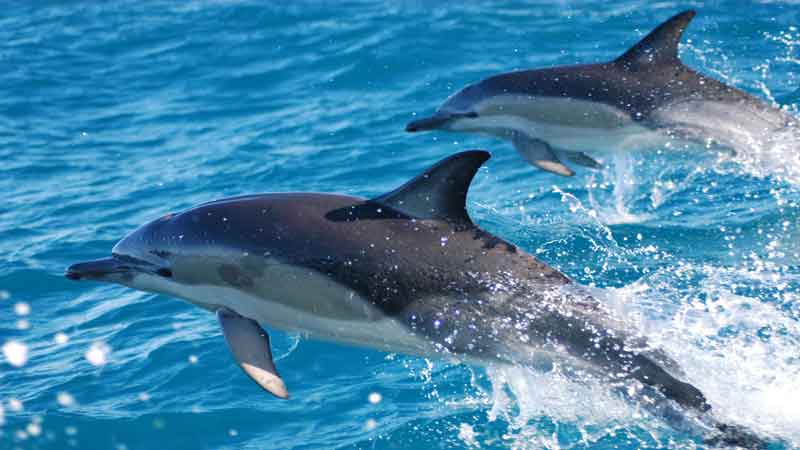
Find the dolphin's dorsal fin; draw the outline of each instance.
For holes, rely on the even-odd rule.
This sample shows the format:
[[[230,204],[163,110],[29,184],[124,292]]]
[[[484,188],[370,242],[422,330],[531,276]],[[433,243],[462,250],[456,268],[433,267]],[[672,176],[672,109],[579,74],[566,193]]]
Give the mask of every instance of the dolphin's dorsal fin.
[[[372,200],[374,202],[385,205],[414,217],[422,219],[434,219],[443,220],[460,225],[473,225],[466,210],[466,197],[471,182],[481,165],[491,157],[487,151],[474,150],[458,153],[440,161],[421,174],[397,189]]]
[[[663,23],[625,53],[614,61],[617,64],[621,64],[628,69],[636,70],[649,67],[681,65],[678,55],[678,46],[685,29],[696,14],[695,10],[688,10],[674,16]]]

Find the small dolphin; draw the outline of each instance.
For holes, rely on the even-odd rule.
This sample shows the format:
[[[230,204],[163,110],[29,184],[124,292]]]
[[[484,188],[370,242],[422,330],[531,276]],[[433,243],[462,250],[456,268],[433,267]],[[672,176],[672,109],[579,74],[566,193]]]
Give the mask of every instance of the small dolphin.
[[[303,332],[313,337],[415,355],[463,358],[468,361],[525,364],[545,358],[569,361],[621,386],[634,386],[651,398],[664,398],[700,415],[711,409],[700,390],[680,379],[677,364],[637,335],[594,298],[573,288],[569,278],[517,247],[477,227],[467,213],[466,198],[471,179],[490,155],[482,151],[468,151],[446,158],[395,191],[370,199],[331,194],[281,193],[242,196],[205,203],[181,213],[168,214],[137,229],[114,246],[111,257],[72,265],[65,274],[70,279],[117,283],[137,289],[178,297],[215,313],[236,361],[255,382],[279,398],[289,398],[287,389],[272,360],[268,334],[259,324]]]
[[[443,130],[485,133],[510,140],[525,159],[538,168],[563,176],[573,176],[574,172],[567,162],[595,169],[603,166],[588,154],[668,146],[683,148],[690,144],[736,152],[745,152],[756,148],[775,132],[794,122],[789,115],[757,98],[692,70],[681,62],[678,56],[678,46],[683,32],[696,13],[690,10],[676,15],[662,24],[620,57],[610,62],[518,71],[496,75],[466,87],[446,100],[433,116],[410,122],[406,131]]]

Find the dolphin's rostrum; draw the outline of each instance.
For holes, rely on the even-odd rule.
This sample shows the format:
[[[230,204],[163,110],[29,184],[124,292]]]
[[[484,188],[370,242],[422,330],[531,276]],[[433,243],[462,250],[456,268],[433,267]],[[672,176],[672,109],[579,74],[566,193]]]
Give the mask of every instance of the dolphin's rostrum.
[[[638,393],[639,397],[673,402],[696,415],[707,414],[710,407],[700,390],[680,379],[678,365],[662,352],[652,347],[595,299],[573,285],[567,277],[517,247],[479,228],[471,219],[466,208],[467,191],[474,175],[490,155],[482,151],[468,151],[446,158],[395,191],[370,200],[342,195],[302,193],[280,193],[242,196],[206,203],[177,214],[168,214],[137,229],[114,247],[111,258],[72,265],[66,272],[67,278],[112,282],[147,291],[173,295],[216,313],[233,354],[246,373],[265,389],[279,397],[288,398],[288,392],[272,361],[268,337],[259,322],[282,329],[301,331],[315,337],[417,355],[463,357],[466,361],[530,365],[534,359],[545,357],[570,364]],[[740,432],[734,436],[738,443],[748,434]],[[718,430],[718,439],[733,439]]]
[[[570,163],[592,168],[603,167],[591,155],[645,148],[664,147],[679,148],[703,146],[738,152],[753,151],[774,133],[794,122],[789,115],[757,98],[712,78],[703,75],[684,65],[678,57],[678,46],[683,32],[695,15],[695,11],[685,11],[664,22],[621,56],[610,62],[510,72],[496,75],[470,85],[448,98],[433,116],[410,122],[406,131],[442,130],[486,133],[511,141],[520,154],[533,165],[547,171],[565,176],[574,175]]]

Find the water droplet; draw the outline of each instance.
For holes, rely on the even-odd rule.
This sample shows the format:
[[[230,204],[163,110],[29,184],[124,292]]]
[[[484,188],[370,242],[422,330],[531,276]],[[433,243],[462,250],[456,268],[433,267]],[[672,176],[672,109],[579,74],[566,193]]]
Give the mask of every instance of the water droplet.
[[[59,332],[55,334],[54,339],[55,343],[59,345],[63,345],[67,343],[69,340],[69,336],[62,332]]]
[[[382,395],[377,392],[373,392],[369,394],[368,399],[371,404],[377,404],[381,402],[382,400]]]
[[[229,429],[228,432],[229,436],[234,437],[238,436],[238,430],[234,429]]]
[[[8,401],[8,406],[9,410],[14,412],[18,412],[22,411],[24,407],[23,402],[15,398],[10,398]]]
[[[468,445],[474,447],[478,447],[479,445],[475,438],[477,434],[474,430],[472,426],[466,423],[460,423],[458,437]]]
[[[11,296],[9,291],[4,290],[0,290],[0,301],[8,300],[10,297]]]
[[[65,434],[69,436],[73,436],[77,434],[78,432],[77,428],[73,426],[66,426],[64,430]]]
[[[198,357],[195,355],[190,355],[188,359],[191,364],[196,364],[198,361]]]
[[[26,428],[27,433],[31,436],[35,437],[40,435],[42,431],[41,426],[37,423],[29,423]]]
[[[373,419],[368,419],[365,424],[365,429],[368,431],[374,430],[377,426],[377,422]]]
[[[67,392],[62,391],[57,394],[57,401],[60,406],[67,407],[71,406],[76,402],[73,396]]]
[[[95,366],[100,366],[106,364],[108,359],[108,356],[111,350],[107,344],[100,342],[92,343],[90,347],[85,354],[86,360],[91,364]]]
[[[22,367],[28,360],[28,349],[27,345],[21,342],[12,340],[5,343],[2,348],[2,351],[8,363],[15,367]]]
[[[147,401],[151,398],[149,394],[147,392],[143,392],[138,395],[139,400],[143,401]]]
[[[30,322],[26,319],[21,319],[16,322],[16,328],[20,330],[26,330],[30,328]]]
[[[23,302],[19,302],[14,305],[14,311],[17,315],[21,316],[25,316],[29,314],[30,312],[30,307],[27,303]]]

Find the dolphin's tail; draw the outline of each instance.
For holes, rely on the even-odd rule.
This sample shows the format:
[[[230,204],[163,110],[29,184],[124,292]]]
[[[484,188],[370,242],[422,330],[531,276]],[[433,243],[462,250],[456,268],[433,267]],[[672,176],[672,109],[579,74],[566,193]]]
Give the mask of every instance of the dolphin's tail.
[[[768,441],[743,427],[722,422],[714,418],[711,407],[702,391],[690,383],[682,380],[685,376],[678,363],[664,352],[650,346],[645,338],[630,332],[625,323],[618,320],[592,297],[567,291],[568,296],[560,298],[561,304],[549,305],[538,311],[537,320],[529,322],[527,342],[550,344],[555,342],[577,360],[585,362],[611,376],[610,380],[620,388],[618,392],[666,420],[677,429],[683,429],[698,437],[702,437],[709,446],[724,447],[738,447],[755,450],[768,448]],[[629,381],[637,381],[637,389],[630,389]]]
[[[703,393],[696,387],[673,376],[662,368],[664,362],[655,362],[653,356],[638,354],[634,360],[634,364],[640,369],[630,375],[631,376],[659,391],[666,398],[674,401],[682,407],[701,413],[702,421],[706,423],[711,429],[704,438],[704,443],[709,446],[720,448],[729,448],[733,447],[751,450],[760,450],[768,448],[768,440],[742,426],[720,422],[711,415],[711,405],[707,402]]]
[[[750,431],[744,427],[736,425],[731,425],[717,422],[712,425],[716,430],[704,439],[704,444],[709,446],[726,448],[731,447],[741,448],[751,450],[766,450],[769,445],[767,440]]]
[[[768,448],[768,440],[742,426],[721,422],[712,416],[711,406],[698,388],[671,375],[663,367],[663,362],[655,362],[653,356],[638,354],[633,362],[640,369],[630,374],[632,377],[657,390],[666,398],[678,403],[681,407],[696,411],[703,422],[708,427],[708,431],[704,433],[704,443],[710,447],[719,448],[741,448],[751,450],[760,450]]]
[[[668,399],[672,400],[682,406],[702,413],[712,409],[702,392],[697,388],[691,384],[680,380],[671,374],[665,369],[649,355],[639,354],[632,358],[632,364],[637,370],[631,371],[630,376],[639,381],[656,389]]]

